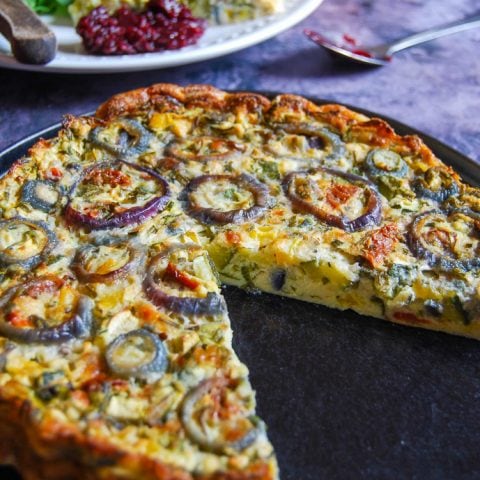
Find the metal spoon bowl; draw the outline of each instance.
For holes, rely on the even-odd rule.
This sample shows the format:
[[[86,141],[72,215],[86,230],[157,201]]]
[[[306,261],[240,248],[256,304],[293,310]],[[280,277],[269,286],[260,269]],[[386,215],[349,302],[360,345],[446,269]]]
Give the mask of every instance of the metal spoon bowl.
[[[356,45],[352,42],[349,44],[339,44],[325,37],[319,33],[311,30],[305,30],[304,32],[307,37],[319,46],[326,49],[338,57],[361,64],[373,66],[383,66],[389,63],[393,55],[400,51],[444,36],[453,34],[480,26],[480,15],[475,16],[450,23],[421,32],[406,37],[390,43],[378,45],[371,47]]]

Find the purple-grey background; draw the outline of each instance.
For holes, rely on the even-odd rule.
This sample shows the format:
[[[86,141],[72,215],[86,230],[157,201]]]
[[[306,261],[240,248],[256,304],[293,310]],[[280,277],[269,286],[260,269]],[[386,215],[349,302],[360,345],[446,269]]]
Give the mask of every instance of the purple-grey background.
[[[362,107],[394,118],[433,136],[480,162],[480,29],[453,35],[397,54],[391,65],[380,69],[368,69],[338,64],[304,37],[301,30],[313,27],[323,32],[345,32],[368,43],[392,40],[413,32],[470,15],[480,10],[480,2],[469,0],[442,1],[428,0],[325,0],[318,10],[299,25],[264,43],[218,59],[170,69],[146,72],[99,75],[38,74],[0,69],[0,150],[27,135],[60,120],[64,113],[82,113],[92,110],[113,93],[158,82],[193,83],[207,83],[227,89],[284,91],[317,96]]]

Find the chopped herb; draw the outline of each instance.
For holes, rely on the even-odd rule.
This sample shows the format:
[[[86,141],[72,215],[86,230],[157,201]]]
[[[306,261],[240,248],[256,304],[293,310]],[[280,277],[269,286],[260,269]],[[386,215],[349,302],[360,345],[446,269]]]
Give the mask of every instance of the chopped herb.
[[[204,226],[206,227],[202,230],[198,232],[201,236],[209,238],[211,240],[213,240],[215,236],[215,228],[211,226]]]
[[[249,267],[244,265],[244,266],[241,267],[241,273],[245,280],[247,287],[253,287],[253,284],[251,274]]]
[[[464,325],[468,325],[471,323],[471,319],[464,307],[463,303],[460,299],[458,295],[455,295],[451,300],[452,303],[456,310],[459,314],[461,318]]]
[[[231,189],[227,189],[224,193],[224,197],[228,199],[233,201],[237,201],[239,200],[239,196],[237,191],[233,188],[229,188]]]
[[[407,265],[397,264],[393,264],[390,268],[387,273],[389,286],[390,286],[392,298],[396,296],[402,291],[405,286],[411,286],[412,283],[415,277],[415,267]]]
[[[310,216],[304,217],[298,215],[294,215],[289,221],[288,226],[291,227],[297,227],[305,229],[308,229],[313,226],[314,222],[314,221]]]
[[[140,185],[131,192],[129,193],[128,198],[134,200],[138,199],[138,197],[146,196],[151,195],[152,191],[151,193],[144,185]]]
[[[259,162],[260,168],[261,168],[264,175],[273,180],[277,180],[280,179],[280,174],[278,169],[278,165],[275,162],[271,161],[261,161]]]
[[[407,265],[397,264],[393,264],[389,270],[388,275],[397,279],[399,284],[404,285],[408,284],[412,279],[412,267]]]

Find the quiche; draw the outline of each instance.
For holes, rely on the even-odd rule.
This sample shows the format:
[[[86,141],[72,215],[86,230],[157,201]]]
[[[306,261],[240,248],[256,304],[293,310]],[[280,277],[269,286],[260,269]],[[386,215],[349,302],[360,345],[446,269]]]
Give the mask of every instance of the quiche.
[[[277,480],[277,462],[263,422],[255,413],[255,399],[246,368],[231,347],[232,333],[220,283],[290,297],[409,325],[479,338],[479,306],[480,190],[467,185],[416,137],[397,135],[388,124],[337,105],[319,106],[297,95],[280,95],[272,99],[253,93],[227,93],[205,85],[181,86],[160,84],[115,96],[99,107],[94,117],[67,117],[56,139],[38,141],[0,180],[0,453],[1,462],[16,464],[26,479]]]

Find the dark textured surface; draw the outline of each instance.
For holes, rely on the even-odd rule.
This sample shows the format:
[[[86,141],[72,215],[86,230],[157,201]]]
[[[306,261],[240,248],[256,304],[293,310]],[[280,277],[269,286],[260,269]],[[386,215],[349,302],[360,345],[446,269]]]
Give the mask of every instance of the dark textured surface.
[[[234,347],[239,356],[250,368],[252,385],[257,389],[258,411],[269,427],[269,435],[276,448],[283,480],[364,479],[465,479],[480,478],[480,461],[477,454],[480,389],[480,344],[476,341],[403,327],[345,312],[265,294],[251,294],[232,288],[225,288],[225,293],[234,331]],[[456,166],[469,163],[467,158],[430,138],[429,143],[434,152]],[[5,167],[22,155],[35,140],[33,138],[0,157],[0,163]],[[18,480],[14,471],[0,468],[0,480]],[[470,164],[470,176],[480,184],[480,168]],[[415,132],[394,122],[396,128],[406,134]],[[47,136],[56,133],[54,128]]]
[[[249,366],[261,413],[270,427],[269,432],[278,454],[283,480],[412,479],[480,479],[480,457],[478,453],[480,414],[480,343],[469,340],[399,326],[268,295],[255,296],[233,289],[226,289],[234,330],[234,344],[242,360]],[[162,71],[108,75],[47,75],[0,70],[0,150],[27,135],[60,120],[62,114],[88,112],[113,93],[162,81],[181,83],[208,83],[227,89],[289,91],[355,105],[393,117],[447,143],[473,159],[480,162],[480,29],[449,37],[400,53],[388,67],[373,70],[338,64],[302,36],[303,27],[350,34],[369,43],[395,39],[412,32],[473,14],[480,9],[478,0],[326,0],[316,12],[298,26],[262,44],[216,60]],[[438,145],[433,145],[447,162],[467,164],[464,159]],[[5,469],[0,469],[0,480],[14,479]],[[475,176],[480,173],[467,166]]]
[[[234,329],[234,345],[241,359],[250,366],[251,380],[256,389],[259,402],[259,413],[267,422],[271,439],[276,447],[284,480],[419,478],[423,479],[468,479],[480,475],[478,449],[480,349],[476,341],[407,328],[359,316],[351,312],[339,313],[326,308],[269,295],[253,296],[230,287],[226,292]]]

